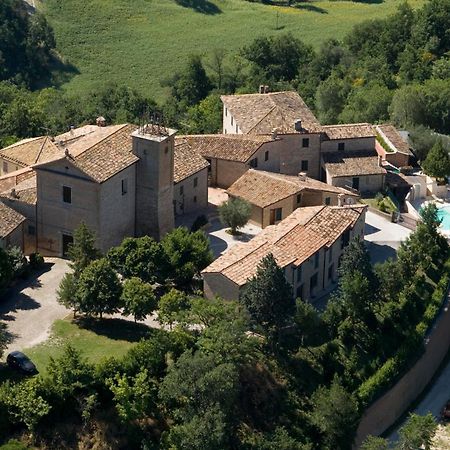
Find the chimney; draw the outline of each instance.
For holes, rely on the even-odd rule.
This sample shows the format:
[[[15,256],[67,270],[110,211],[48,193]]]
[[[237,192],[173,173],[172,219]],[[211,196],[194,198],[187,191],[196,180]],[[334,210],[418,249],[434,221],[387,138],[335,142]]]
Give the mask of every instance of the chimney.
[[[270,86],[266,85],[264,87],[264,93],[267,94],[269,93],[269,87]]]
[[[70,135],[74,135],[74,126],[70,126]]]
[[[278,132],[277,128],[273,128],[272,131],[272,140],[277,140],[278,136]]]
[[[301,182],[302,181],[306,181],[307,179],[307,173],[305,172],[300,172],[299,171],[298,176]]]
[[[265,92],[265,87],[264,85],[260,85],[259,88],[259,94],[264,94]]]
[[[100,117],[97,117],[96,121],[96,125],[100,127],[105,127],[106,125],[106,119],[102,116],[98,116]]]
[[[11,197],[16,199],[17,198],[18,198],[15,188],[12,188],[11,191],[10,195]]]
[[[345,195],[341,193],[342,194],[338,194],[338,206],[340,207],[344,206],[345,202]]]
[[[382,167],[382,156],[380,155],[378,155],[378,166],[381,167]]]
[[[301,132],[303,130],[302,125],[302,121],[300,119],[296,119],[298,120],[295,120],[294,124],[294,128],[296,132]]]
[[[64,151],[64,153],[65,157],[71,158],[69,157],[71,156],[68,149],[66,148]]]

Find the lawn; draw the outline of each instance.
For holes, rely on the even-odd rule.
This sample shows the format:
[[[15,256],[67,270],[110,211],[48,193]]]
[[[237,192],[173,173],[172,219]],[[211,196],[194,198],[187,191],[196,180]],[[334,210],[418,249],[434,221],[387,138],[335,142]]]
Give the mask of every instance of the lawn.
[[[59,320],[54,323],[50,338],[43,343],[24,351],[35,363],[40,373],[44,373],[51,357],[55,358],[61,355],[65,347],[69,343],[83,354],[89,361],[96,363],[107,357],[121,357],[137,342],[150,333],[150,329],[144,325],[117,319],[109,319],[97,320],[93,319],[76,322],[69,320]]]
[[[224,48],[233,52],[260,35],[292,32],[295,36],[316,47],[327,38],[342,38],[353,25],[366,19],[383,17],[393,12],[403,0],[313,1],[300,5],[296,8],[280,7],[239,0],[47,0],[40,4],[55,30],[59,51],[75,69],[62,86],[68,91],[75,94],[111,81],[131,86],[161,102],[167,93],[160,83],[182,67],[188,55],[194,53],[205,55],[214,48]],[[421,6],[425,0],[408,0],[413,7]]]

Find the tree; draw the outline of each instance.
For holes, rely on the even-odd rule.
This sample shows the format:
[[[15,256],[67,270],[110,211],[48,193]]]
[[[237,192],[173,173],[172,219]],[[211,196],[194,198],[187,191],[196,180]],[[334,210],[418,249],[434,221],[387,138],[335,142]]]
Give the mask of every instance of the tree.
[[[311,400],[313,405],[310,418],[312,423],[321,431],[324,443],[331,448],[338,448],[342,450],[351,449],[358,418],[358,413],[357,404],[354,398],[346,391],[337,378],[334,379],[330,387],[319,387],[313,394]]]
[[[123,422],[128,422],[150,416],[155,407],[155,401],[157,397],[157,389],[155,381],[149,378],[147,370],[143,369],[135,377],[129,377],[125,375],[116,374],[115,378],[106,380],[106,384],[114,395],[113,399],[119,416]]]
[[[188,132],[191,134],[216,134],[222,127],[222,112],[223,106],[219,95],[215,94],[211,94],[197,104],[189,108],[187,114],[187,123],[186,127]]]
[[[422,90],[419,85],[407,85],[395,91],[389,110],[392,121],[397,125],[405,127],[410,125],[425,124],[425,107],[424,109],[425,101]]]
[[[57,299],[58,303],[59,303],[67,308],[72,308],[75,316],[78,311],[80,306],[78,301],[77,292],[77,280],[73,273],[66,273],[62,279],[59,286],[57,293]]]
[[[212,253],[210,249],[209,242],[205,234],[201,230],[191,233],[186,227],[180,227],[173,230],[164,237],[161,243],[169,261],[170,275],[177,287],[187,287],[192,281],[195,276],[200,274],[200,272],[212,262]]]
[[[137,238],[125,238],[120,245],[109,250],[106,256],[113,268],[125,278],[137,277],[148,283],[164,283],[167,275],[169,262],[166,254],[161,244],[157,242],[152,238],[148,236]]]
[[[291,285],[287,281],[284,274],[284,270],[278,266],[273,254],[269,254],[260,261],[257,267],[256,275],[247,283],[240,296],[239,300],[247,309],[251,319],[267,333],[272,339],[278,331],[286,324],[289,318],[293,316],[295,309],[295,303]]]
[[[117,275],[105,258],[91,262],[82,272],[79,279],[76,294],[80,312],[90,315],[100,315],[100,319],[104,313],[110,314],[117,313],[120,307],[120,297],[122,289],[120,282]]]
[[[156,309],[157,303],[153,288],[149,283],[146,283],[134,276],[133,278],[125,280],[121,296],[121,300],[123,307],[123,314],[127,316],[132,314],[136,323],[137,320],[143,320]]]
[[[439,179],[443,179],[450,174],[450,159],[448,151],[445,150],[442,143],[442,140],[438,140],[433,146],[427,156],[425,160],[422,164],[424,171],[429,175],[435,177]]]
[[[388,450],[389,448],[389,444],[387,440],[383,438],[375,436],[368,436],[362,444],[361,446],[361,450]]]
[[[170,330],[172,330],[173,323],[179,319],[181,313],[189,308],[189,301],[187,295],[183,292],[172,288],[169,292],[165,294],[159,299],[158,306],[158,320],[161,324],[168,325]]]
[[[100,256],[100,252],[95,246],[95,237],[84,222],[81,222],[77,229],[75,231],[73,244],[69,245],[68,255],[71,261],[70,266],[73,270],[75,278],[78,279],[83,271],[89,264]]]
[[[245,226],[250,218],[251,214],[251,205],[246,201],[238,197],[236,198],[231,198],[219,206],[219,212],[222,223],[228,226],[231,230],[231,234],[236,235],[238,228],[241,228]]]
[[[406,423],[399,431],[399,444],[398,446],[399,450],[415,450],[421,448],[427,450],[431,450],[432,441],[436,431],[437,427],[436,421],[431,413],[426,414],[428,415],[421,416],[411,413]]]

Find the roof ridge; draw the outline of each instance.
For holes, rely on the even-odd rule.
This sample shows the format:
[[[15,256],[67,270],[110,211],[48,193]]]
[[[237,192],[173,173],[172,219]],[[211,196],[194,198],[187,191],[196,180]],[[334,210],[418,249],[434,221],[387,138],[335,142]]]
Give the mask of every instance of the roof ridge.
[[[39,150],[35,159],[34,163],[35,165],[38,161],[42,153],[44,147],[46,143],[49,138],[48,136],[45,136],[45,138],[42,144],[40,149]]]
[[[267,119],[267,117],[274,109],[278,107],[272,99],[270,99],[273,104],[272,108],[251,128],[249,129],[247,133],[251,133],[266,117]],[[267,95],[266,93],[265,95]]]

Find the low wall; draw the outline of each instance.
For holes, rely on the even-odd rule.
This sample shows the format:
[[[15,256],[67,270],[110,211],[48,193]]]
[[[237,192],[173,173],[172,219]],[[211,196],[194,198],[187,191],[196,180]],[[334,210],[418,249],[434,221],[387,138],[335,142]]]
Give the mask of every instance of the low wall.
[[[357,430],[354,448],[358,448],[368,435],[380,435],[396,422],[422,392],[429,383],[445,357],[450,347],[450,320],[449,297],[447,293],[447,298],[437,319],[427,335],[425,342],[425,352],[409,371],[387,392],[370,406],[364,413]]]

